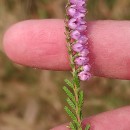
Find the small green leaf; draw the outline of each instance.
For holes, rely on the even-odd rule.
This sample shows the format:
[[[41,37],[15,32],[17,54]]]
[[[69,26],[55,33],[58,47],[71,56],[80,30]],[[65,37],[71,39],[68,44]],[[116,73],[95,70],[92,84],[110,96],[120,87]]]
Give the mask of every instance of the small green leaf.
[[[87,124],[85,128],[85,130],[90,130],[90,124]]]
[[[78,104],[80,108],[82,107],[83,103],[83,91],[80,91],[79,94],[79,104]]]
[[[64,109],[65,109],[65,110],[74,122],[77,123],[78,122],[76,117],[72,111],[71,111],[66,105]]]
[[[67,98],[67,102],[70,106],[71,107],[72,107],[74,111],[75,109],[76,108],[74,103],[73,102],[70,98]]]
[[[66,84],[72,88],[73,90],[74,86],[72,82],[71,82],[67,79],[65,79]]]
[[[69,97],[73,102],[77,102],[75,100],[75,98],[72,92],[65,86],[64,85],[63,89]]]
[[[78,115],[79,113],[81,120],[82,118],[82,112],[83,100],[83,91],[80,91],[79,94],[79,99],[78,106],[79,110],[78,108]]]
[[[76,130],[75,125],[74,127],[74,123],[70,123],[69,126],[71,129],[72,130]]]

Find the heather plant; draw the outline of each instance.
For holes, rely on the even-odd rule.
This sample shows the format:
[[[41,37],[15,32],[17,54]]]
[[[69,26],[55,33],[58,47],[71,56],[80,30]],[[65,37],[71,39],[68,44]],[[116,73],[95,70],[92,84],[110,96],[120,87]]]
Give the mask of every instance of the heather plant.
[[[25,130],[33,129],[31,124],[27,125],[30,120],[28,121],[30,118],[34,121],[33,126],[34,129],[39,129],[48,130],[56,125],[61,124],[67,122],[67,119],[63,117],[67,114],[63,112],[61,106],[64,105],[64,96],[60,87],[62,83],[63,85],[62,79],[69,73],[63,72],[41,71],[19,66],[14,64],[8,60],[1,48],[0,59],[0,90],[1,88],[0,97],[0,115],[1,113],[0,122],[0,129],[11,129],[15,130],[23,128]],[[87,111],[84,111],[84,116],[90,116],[105,111],[123,106],[129,105],[130,97],[130,86],[129,88],[130,83],[129,81],[125,81],[106,78],[102,78],[94,77],[90,82],[82,84],[84,92],[87,90],[88,95],[87,101],[84,102],[84,107],[88,106],[87,107]],[[1,15],[0,24],[0,39],[2,43],[3,32],[13,23],[15,23],[24,19],[49,18],[63,18],[64,12],[63,13],[65,0],[6,0],[0,0],[0,17]],[[130,20],[130,12],[129,10],[130,0],[95,0],[90,0],[88,4],[88,8],[89,12],[87,16],[88,20],[109,19],[116,19],[121,20],[126,19]],[[119,124],[117,125],[116,129],[121,129]],[[31,110],[33,117],[29,115]],[[37,110],[32,112],[33,107]],[[22,45],[20,42],[20,38],[18,44]],[[29,118],[25,119],[27,114]],[[51,92],[51,94],[48,94],[48,91]],[[124,113],[124,110],[119,113]],[[110,122],[109,124],[115,124]],[[116,112],[116,117],[118,115]],[[49,121],[51,117],[51,122]],[[21,48],[24,46],[20,46]],[[27,108],[31,105],[31,107]],[[16,125],[18,126],[16,129]],[[120,122],[117,123],[120,124]],[[91,126],[92,129],[92,123]]]
[[[68,97],[67,100],[66,100],[69,106],[70,107],[65,106],[65,110],[72,119],[72,121],[69,126],[72,130],[82,130],[82,118],[83,118],[82,114],[83,96],[83,92],[80,88],[80,80],[86,80],[90,79],[91,75],[90,71],[91,65],[90,67],[88,55],[89,53],[88,46],[88,39],[86,35],[87,24],[85,20],[85,16],[87,12],[86,7],[86,0],[68,0],[68,2],[66,8],[66,17],[65,21],[66,27],[66,38],[68,51],[70,58],[70,63],[72,70],[72,74],[73,78],[72,81],[70,81],[66,79],[65,81],[69,88],[65,86],[63,88],[66,93]],[[87,125],[85,129],[85,130],[89,130],[90,126],[91,125]]]

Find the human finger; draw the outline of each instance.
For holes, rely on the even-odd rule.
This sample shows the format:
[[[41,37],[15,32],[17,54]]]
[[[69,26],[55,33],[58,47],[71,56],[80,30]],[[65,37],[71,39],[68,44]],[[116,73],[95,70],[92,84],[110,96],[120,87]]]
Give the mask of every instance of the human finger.
[[[32,20],[21,22],[13,26],[5,33],[4,40],[4,48],[6,53],[9,58],[15,62],[20,64],[37,68],[56,70],[70,70],[69,60],[67,51],[65,38],[64,31],[64,24],[63,20],[57,20],[51,19],[53,20]],[[89,38],[90,62],[92,66],[92,71],[93,75],[114,78],[126,79],[130,79],[130,43],[129,45],[130,37],[130,21],[105,21],[97,21],[88,23],[88,33],[86,34]]]

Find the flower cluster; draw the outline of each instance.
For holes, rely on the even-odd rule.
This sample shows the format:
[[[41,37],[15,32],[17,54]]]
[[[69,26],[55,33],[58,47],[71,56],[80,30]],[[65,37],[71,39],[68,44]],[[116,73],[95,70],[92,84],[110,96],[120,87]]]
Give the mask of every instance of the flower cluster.
[[[90,79],[91,75],[90,70],[91,67],[89,63],[88,64],[89,60],[88,56],[89,52],[87,45],[88,43],[88,39],[86,35],[87,25],[85,24],[87,24],[85,20],[85,16],[87,12],[86,7],[86,0],[69,0],[70,4],[68,8],[67,6],[67,11],[69,18],[68,22],[68,26],[70,30],[70,36],[73,42],[72,42],[71,46],[74,53],[74,55],[76,55],[77,56],[74,61],[77,67],[80,68],[80,73],[79,71],[78,75],[80,79],[81,80],[86,80]]]

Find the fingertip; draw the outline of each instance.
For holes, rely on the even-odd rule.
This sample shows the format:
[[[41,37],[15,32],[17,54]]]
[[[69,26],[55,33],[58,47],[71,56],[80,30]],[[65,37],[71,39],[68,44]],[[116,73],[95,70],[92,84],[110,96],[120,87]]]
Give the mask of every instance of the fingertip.
[[[27,21],[19,22],[8,29],[4,36],[3,43],[5,52],[10,59],[15,62],[23,65],[40,68],[57,70],[61,69],[65,70],[70,68],[69,67],[67,52],[65,42],[63,20],[29,20]]]
[[[25,44],[27,40],[27,38],[28,40],[31,34],[29,35],[27,27],[30,21],[28,20],[29,21],[25,21],[17,23],[13,25],[5,32],[3,40],[3,44],[4,50],[7,56],[13,61],[17,63],[20,63],[24,61],[26,56],[23,55],[26,53],[24,53],[26,50],[26,44]],[[28,49],[29,51],[29,48]]]

